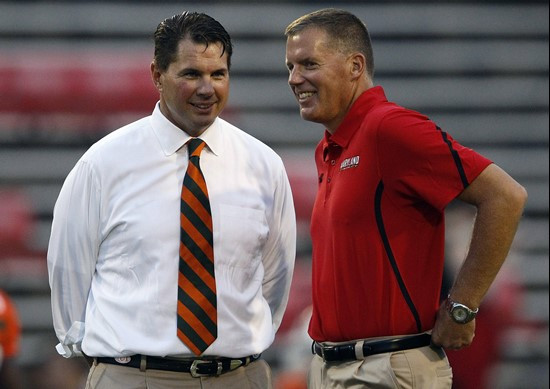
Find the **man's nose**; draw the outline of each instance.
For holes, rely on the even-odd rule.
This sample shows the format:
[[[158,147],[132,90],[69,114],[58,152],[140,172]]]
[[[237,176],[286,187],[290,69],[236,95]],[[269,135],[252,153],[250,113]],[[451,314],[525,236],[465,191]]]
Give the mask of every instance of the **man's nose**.
[[[199,86],[197,90],[197,94],[201,95],[206,96],[212,95],[214,93],[214,89],[212,81],[208,78],[202,78]]]
[[[295,69],[289,70],[289,76],[288,81],[289,85],[297,85],[303,82],[303,77],[301,73],[298,69],[294,68]]]

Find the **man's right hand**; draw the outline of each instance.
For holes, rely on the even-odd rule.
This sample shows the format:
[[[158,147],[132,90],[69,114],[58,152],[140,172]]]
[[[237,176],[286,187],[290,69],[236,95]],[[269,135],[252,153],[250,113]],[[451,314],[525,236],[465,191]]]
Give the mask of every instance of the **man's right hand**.
[[[432,345],[442,347],[446,349],[458,350],[459,349],[470,346],[475,336],[475,319],[465,324],[458,324],[451,318],[447,310],[446,304],[444,301],[440,306],[432,333]]]

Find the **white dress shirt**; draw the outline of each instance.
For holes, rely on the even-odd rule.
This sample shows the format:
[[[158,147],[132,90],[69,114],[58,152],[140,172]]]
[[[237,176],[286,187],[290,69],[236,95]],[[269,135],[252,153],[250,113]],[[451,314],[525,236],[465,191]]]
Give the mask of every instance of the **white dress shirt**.
[[[187,141],[191,138],[164,117],[157,104],[153,114],[113,132],[92,146],[77,163],[66,179],[56,203],[48,252],[48,266],[54,325],[59,342],[58,352],[67,357],[84,353],[90,356],[118,357],[139,354],[154,356],[193,356],[192,352],[177,338],[176,319],[180,226],[179,215],[181,188],[188,162]],[[200,157],[200,165],[207,184],[213,220],[214,248],[218,314],[218,337],[203,355],[241,357],[261,353],[273,342],[287,303],[295,256],[295,212],[289,183],[281,158],[266,145],[219,118],[200,136],[207,144]]]

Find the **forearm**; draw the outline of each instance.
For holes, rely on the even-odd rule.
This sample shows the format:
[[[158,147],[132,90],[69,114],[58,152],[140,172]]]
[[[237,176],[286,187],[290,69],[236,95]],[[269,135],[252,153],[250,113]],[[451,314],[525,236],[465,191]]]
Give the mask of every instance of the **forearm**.
[[[262,286],[263,296],[271,308],[273,324],[276,330],[281,323],[282,319],[288,300],[295,259],[295,225],[291,222],[285,226],[276,240],[277,243],[264,255],[264,278]]]
[[[61,343],[55,347],[59,354],[65,357],[71,357],[80,354],[80,346],[84,333],[84,324],[89,282],[78,283],[76,279],[62,284],[55,280],[51,287],[52,293],[52,316],[55,333]]]
[[[72,350],[73,346],[80,343],[84,330],[84,323],[85,311],[89,292],[98,256],[101,239],[99,235],[99,186],[95,181],[88,165],[80,162],[71,172],[64,183],[54,209],[54,214],[47,256],[48,275],[51,292],[53,322],[55,331],[62,345]],[[72,356],[72,351],[57,349],[66,356]]]
[[[476,205],[477,213],[469,249],[465,260],[457,276],[451,292],[453,299],[473,308],[478,307],[500,269],[507,256],[516,233],[526,199],[526,191],[501,170],[495,166],[491,168],[489,183],[496,183],[484,190],[482,195],[477,194],[472,198],[472,192],[467,192],[461,198]],[[481,177],[482,181],[488,177]]]
[[[288,300],[295,259],[296,247],[296,219],[290,186],[283,169],[281,171],[280,182],[278,186],[271,218],[269,238],[264,248],[263,261],[264,267],[263,294],[271,309],[273,322],[275,329],[280,326]]]
[[[95,266],[94,253],[82,248],[89,246],[85,240],[77,238],[79,234],[71,235],[66,231],[77,232],[76,228],[68,229],[62,224],[58,225],[55,216],[48,250],[47,259],[51,296],[53,324],[57,337],[62,344],[72,349],[72,345],[79,344],[83,337],[85,312]],[[83,232],[81,236],[87,236]],[[70,352],[67,356],[72,356]]]
[[[472,309],[478,308],[500,269],[508,253],[515,235],[527,196],[526,191],[515,181],[496,165],[491,165],[483,171],[458,198],[477,207],[477,212],[471,241],[467,256],[457,276],[450,293],[452,300],[465,305]],[[440,307],[432,334],[432,342],[445,348],[458,349],[468,346],[472,343],[475,333],[475,319],[465,324],[460,324],[453,321],[447,311],[446,303],[443,303]]]

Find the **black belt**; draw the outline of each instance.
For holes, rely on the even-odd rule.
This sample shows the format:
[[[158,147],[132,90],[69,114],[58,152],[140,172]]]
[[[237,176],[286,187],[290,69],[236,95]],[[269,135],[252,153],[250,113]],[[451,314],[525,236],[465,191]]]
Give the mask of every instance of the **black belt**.
[[[193,359],[184,359],[180,360],[174,359],[141,355],[135,355],[128,357],[113,358],[107,357],[98,357],[93,359],[98,363],[103,363],[138,368],[142,371],[149,369],[191,373],[192,377],[213,376],[217,376],[226,372],[234,370],[242,366],[246,366],[260,357],[260,354],[242,358]]]
[[[337,361],[359,360],[371,355],[410,349],[422,347],[430,345],[431,341],[431,334],[423,334],[380,340],[369,340],[331,346],[314,342],[312,346],[312,352],[323,358],[324,362]]]

